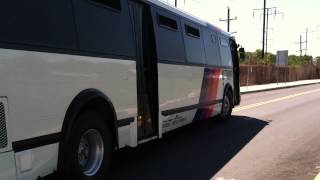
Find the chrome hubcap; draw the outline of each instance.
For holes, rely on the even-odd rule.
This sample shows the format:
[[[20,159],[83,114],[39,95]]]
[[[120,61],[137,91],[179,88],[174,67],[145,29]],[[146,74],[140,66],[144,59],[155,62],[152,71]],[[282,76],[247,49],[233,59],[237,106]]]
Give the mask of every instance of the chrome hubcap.
[[[104,149],[103,140],[101,135],[100,132],[94,129],[89,129],[81,137],[78,149],[78,162],[81,169],[83,173],[87,176],[91,176],[95,175],[100,168],[101,165],[103,160],[104,154]]]

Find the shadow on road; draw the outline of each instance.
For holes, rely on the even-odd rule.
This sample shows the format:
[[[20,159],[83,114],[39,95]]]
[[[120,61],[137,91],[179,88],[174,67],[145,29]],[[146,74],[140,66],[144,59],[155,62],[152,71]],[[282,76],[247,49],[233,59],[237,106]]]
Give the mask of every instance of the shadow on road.
[[[215,121],[211,119],[204,122],[195,123],[179,129],[165,135],[163,139],[154,141],[146,144],[143,144],[136,148],[126,148],[116,152],[111,172],[106,179],[151,180],[176,179],[203,179],[208,180],[215,174],[232,158],[252,139],[268,124],[268,122],[253,118],[241,116],[233,116],[231,120],[226,122]]]

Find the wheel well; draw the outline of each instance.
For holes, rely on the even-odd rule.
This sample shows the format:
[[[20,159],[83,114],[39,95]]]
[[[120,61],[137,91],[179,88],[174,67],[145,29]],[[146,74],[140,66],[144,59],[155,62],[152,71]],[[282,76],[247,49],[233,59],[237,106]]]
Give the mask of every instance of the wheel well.
[[[83,112],[83,110],[93,110],[97,111],[103,116],[106,121],[105,121],[112,132],[113,138],[113,143],[116,147],[117,145],[117,139],[116,132],[117,134],[116,118],[115,114],[112,111],[111,105],[106,102],[105,99],[100,98],[96,98],[86,104],[83,108],[81,112]]]
[[[77,118],[81,112],[83,112],[86,110],[96,110],[106,119],[106,123],[108,123],[108,126],[112,132],[113,138],[113,143],[115,147],[118,147],[118,134],[116,121],[117,119],[114,107],[109,98],[101,92],[95,89],[88,89],[83,91],[76,96],[71,103],[68,108],[63,122],[60,142],[59,149],[58,170],[62,170],[62,167],[64,159],[65,149],[67,146],[69,137],[70,137],[72,127],[76,122]]]

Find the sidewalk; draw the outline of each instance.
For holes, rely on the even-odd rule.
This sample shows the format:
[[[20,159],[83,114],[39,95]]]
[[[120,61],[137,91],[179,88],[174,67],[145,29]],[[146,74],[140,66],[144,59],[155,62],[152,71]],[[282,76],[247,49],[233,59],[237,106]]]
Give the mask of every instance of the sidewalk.
[[[298,81],[283,83],[276,83],[261,85],[245,86],[240,87],[240,90],[241,94],[244,94],[256,92],[266,91],[270,90],[287,88],[300,86],[307,85],[316,84],[320,84],[320,79],[316,79],[318,80],[306,80]]]

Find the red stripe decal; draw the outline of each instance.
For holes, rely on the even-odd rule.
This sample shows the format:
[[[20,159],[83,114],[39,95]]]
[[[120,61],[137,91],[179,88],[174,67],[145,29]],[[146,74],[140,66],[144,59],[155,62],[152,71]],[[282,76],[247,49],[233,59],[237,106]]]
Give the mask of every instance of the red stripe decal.
[[[221,70],[222,69],[218,68],[216,69],[212,69],[212,73],[211,82],[209,88],[208,95],[208,99],[209,101],[216,100],[218,90],[219,82],[219,78]],[[211,117],[214,110],[215,105],[213,105],[208,107],[207,106],[207,111],[205,117],[206,118],[207,118]]]
[[[210,69],[210,75],[208,80],[209,82],[207,87],[206,96],[206,100],[204,101],[211,101],[212,99],[213,94],[212,96],[212,94],[214,90],[215,78],[215,73],[216,69]],[[204,113],[203,115],[203,119],[206,119],[211,116],[210,115],[212,107],[213,106],[207,106],[209,107],[205,107]]]

